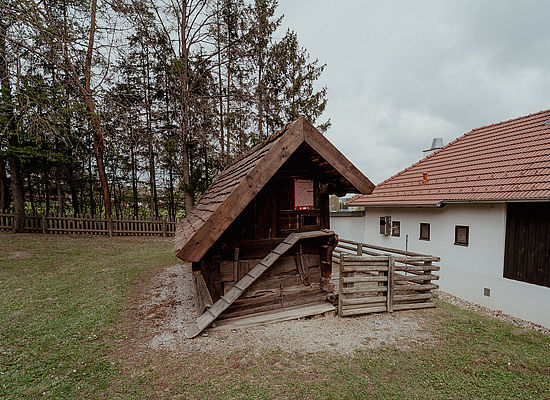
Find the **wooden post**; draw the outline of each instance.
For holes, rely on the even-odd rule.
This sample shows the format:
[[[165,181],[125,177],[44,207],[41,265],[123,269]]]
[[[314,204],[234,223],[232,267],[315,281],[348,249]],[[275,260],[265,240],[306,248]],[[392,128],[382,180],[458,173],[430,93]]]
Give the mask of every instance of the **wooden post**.
[[[342,302],[344,295],[343,289],[344,285],[342,279],[344,276],[343,263],[344,257],[342,252],[340,252],[339,261],[339,286],[338,307],[338,315],[342,317]]]
[[[363,254],[362,245],[361,243],[357,243],[357,248],[356,252],[357,256],[362,256]]]
[[[430,261],[425,261],[423,262],[424,266],[431,266],[432,264],[432,262]],[[423,271],[424,275],[431,275],[431,270],[425,270]],[[428,291],[431,295],[432,293],[432,298],[433,296],[433,289],[431,289]],[[423,284],[430,283],[431,283],[431,278],[428,282],[424,281],[422,282]],[[428,301],[432,300],[430,299],[426,300]]]
[[[41,217],[42,233],[45,234],[47,233],[47,228],[46,224],[47,222],[45,213],[44,215],[43,213]]]
[[[167,235],[167,225],[166,220],[163,220],[162,225],[163,237],[166,237]]]
[[[239,254],[240,248],[238,247],[237,246],[234,250],[233,269],[233,273],[234,283],[236,283],[238,282],[240,277],[239,278],[238,268]]]
[[[395,262],[394,257],[388,256],[388,268],[387,283],[386,304],[387,312],[393,312],[393,302],[394,280],[394,274]]]

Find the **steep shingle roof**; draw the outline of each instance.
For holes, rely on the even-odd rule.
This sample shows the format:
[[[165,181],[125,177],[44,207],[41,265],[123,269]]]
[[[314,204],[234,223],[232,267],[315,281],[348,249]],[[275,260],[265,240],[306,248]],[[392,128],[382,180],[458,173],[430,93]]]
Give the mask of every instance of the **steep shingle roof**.
[[[358,196],[350,201],[348,205],[385,206],[395,206],[436,205],[441,202],[450,201],[482,201],[542,199],[550,199],[550,125],[545,123],[550,119],[550,109],[526,116],[472,130],[425,158],[376,186],[372,194]],[[425,174],[428,180],[423,184]]]
[[[342,187],[350,192],[370,193],[375,186],[354,166],[320,133],[305,119],[305,118],[300,117],[253,148],[238,160],[223,171],[212,185],[206,191],[186,218],[176,225],[175,250],[178,257],[187,261],[199,261],[202,257],[240,213],[258,193],[283,164],[298,148],[301,144],[305,143],[326,161],[342,179]]]

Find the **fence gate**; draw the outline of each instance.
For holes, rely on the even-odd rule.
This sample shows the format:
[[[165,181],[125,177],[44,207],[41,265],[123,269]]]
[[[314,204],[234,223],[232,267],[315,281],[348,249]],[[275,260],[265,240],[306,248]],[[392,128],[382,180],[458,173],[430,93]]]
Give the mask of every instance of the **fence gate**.
[[[341,253],[339,259],[339,316],[347,316],[379,312],[435,307],[435,303],[430,300],[437,295],[432,291],[439,287],[430,281],[440,278],[436,275],[431,272],[439,270],[438,266],[431,265],[431,260],[426,261],[426,258],[395,257],[390,255],[372,256],[357,256]]]

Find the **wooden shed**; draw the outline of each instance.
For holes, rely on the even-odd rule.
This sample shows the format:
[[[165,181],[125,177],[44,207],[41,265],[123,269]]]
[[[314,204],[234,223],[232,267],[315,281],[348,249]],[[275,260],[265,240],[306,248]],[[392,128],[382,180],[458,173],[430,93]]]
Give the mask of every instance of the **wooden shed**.
[[[371,193],[374,185],[304,118],[300,117],[253,148],[234,163],[225,169],[197,203],[186,219],[178,224],[175,241],[175,250],[178,257],[193,264],[193,272],[204,280],[213,304],[200,316],[186,333],[189,338],[195,336],[217,318],[224,319],[299,309],[319,310],[315,306],[327,303],[326,296],[332,289],[329,284],[332,268],[332,251],[337,242],[337,237],[329,228],[329,194],[342,196],[346,193]]]

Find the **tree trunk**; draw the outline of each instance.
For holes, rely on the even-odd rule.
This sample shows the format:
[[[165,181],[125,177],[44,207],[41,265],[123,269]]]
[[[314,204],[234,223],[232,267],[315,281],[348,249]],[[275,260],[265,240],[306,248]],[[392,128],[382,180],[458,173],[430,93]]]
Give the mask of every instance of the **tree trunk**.
[[[188,144],[189,127],[188,124],[189,98],[189,75],[188,66],[189,49],[187,48],[188,40],[187,34],[188,32],[187,8],[188,8],[187,0],[182,0],[181,8],[182,12],[180,26],[180,53],[182,60],[182,66],[180,74],[180,97],[181,116],[180,137],[182,142],[183,174],[185,201],[185,207],[186,215],[189,215],[194,205],[190,177],[190,162]]]
[[[169,177],[170,203],[170,219],[175,222],[176,211],[175,207],[174,194],[173,173],[172,162],[170,159],[169,173]]]
[[[32,185],[32,181],[30,172],[28,172],[27,175],[27,184],[30,202],[33,215],[36,215],[36,209],[34,199],[34,191]]]
[[[14,208],[14,222],[13,233],[24,232],[24,197],[22,171],[21,163],[19,158],[13,151],[18,148],[19,142],[16,130],[9,77],[9,70],[7,62],[6,37],[8,26],[4,21],[0,20],[0,92],[2,109],[0,109],[0,116],[5,118],[8,122],[8,144],[11,149],[9,156],[9,161],[11,182]]]
[[[191,193],[190,176],[190,163],[187,143],[184,143],[183,148],[183,178],[185,189],[184,194],[185,192],[185,207],[186,215],[189,215],[194,206],[194,202],[193,197]]]
[[[88,162],[88,166],[89,186],[89,195],[90,207],[91,217],[95,217],[96,212],[96,208],[95,204],[93,186],[93,180],[91,163],[91,159],[89,159]]]
[[[49,167],[48,167],[44,169],[43,174],[44,183],[45,199],[45,210],[46,214],[50,214],[50,200],[49,179]]]
[[[14,226],[12,232],[15,233],[20,233],[24,232],[25,224],[24,199],[23,182],[21,171],[21,164],[19,158],[13,155],[9,158],[10,170],[14,207]],[[11,144],[13,145],[12,139],[10,139]]]
[[[78,198],[78,193],[76,184],[74,176],[73,168],[71,167],[68,171],[69,184],[70,188],[72,204],[73,208],[73,215],[76,217],[80,212],[80,210]]]
[[[56,185],[57,207],[57,215],[59,216],[63,215],[63,196],[61,184],[61,169],[59,165],[56,165]]]
[[[91,89],[92,59],[94,47],[96,24],[96,20],[97,0],[91,0],[90,27],[89,37],[84,68],[84,73],[85,83],[83,87],[80,77],[69,55],[67,43],[64,43],[64,57],[72,73],[72,77],[75,84],[78,88],[88,111],[87,115],[93,132],[93,147],[105,208],[105,216],[109,218],[112,214],[112,204],[108,182],[103,159],[104,155],[104,140],[102,128],[95,107],[95,103]]]
[[[8,210],[9,197],[8,188],[7,176],[6,172],[5,159],[0,155],[0,212],[4,212],[4,211]]]
[[[131,149],[131,158],[132,172],[132,189],[133,199],[134,217],[137,218],[139,214],[138,203],[138,196],[136,170],[136,161],[134,149],[134,145],[132,142]]]

